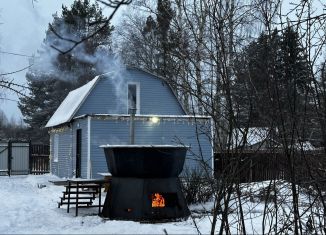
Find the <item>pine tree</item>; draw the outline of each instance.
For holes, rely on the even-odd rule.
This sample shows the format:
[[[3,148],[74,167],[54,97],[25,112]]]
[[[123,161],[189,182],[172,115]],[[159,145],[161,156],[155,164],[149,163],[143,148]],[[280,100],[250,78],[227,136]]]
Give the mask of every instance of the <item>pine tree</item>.
[[[8,123],[8,120],[3,110],[0,109],[0,140],[3,139],[5,139],[6,135],[5,135],[4,131]]]
[[[324,151],[326,152],[326,61],[325,61],[321,64],[321,68],[320,81],[318,82],[316,98],[317,98],[317,116],[316,118],[319,125],[316,132],[316,137],[320,140],[318,144],[316,145],[324,147]]]
[[[299,34],[289,27],[283,31],[280,47],[280,66],[278,70],[278,86],[280,97],[280,113],[279,115],[283,120],[279,120],[279,122],[283,121],[286,130],[283,136],[287,138],[303,139],[307,138],[307,128],[310,124],[307,118],[311,109],[311,105],[309,102],[309,87],[311,87],[311,81],[309,73],[308,62],[304,54],[304,50],[299,40]]]
[[[157,34],[159,49],[159,58],[157,66],[157,74],[161,75],[170,79],[173,75],[173,69],[172,71],[173,65],[171,58],[172,44],[170,36],[170,27],[171,21],[174,15],[174,11],[171,7],[171,2],[168,0],[158,0],[157,9]]]
[[[298,33],[289,27],[280,35],[276,30],[270,35],[263,34],[255,41],[250,44],[245,49],[237,58],[236,76],[234,88],[234,95],[238,109],[239,125],[259,126],[264,127],[277,127],[278,129],[291,130],[283,134],[282,138],[290,138],[294,123],[296,126],[296,139],[305,138],[306,133],[297,130],[305,130],[304,125],[310,125],[305,118],[308,110],[311,110],[307,94],[310,86],[308,63],[304,55],[302,46],[299,40]]]
[[[100,22],[106,19],[97,3],[92,3],[88,0],[75,0],[71,7],[62,6],[62,16],[55,14],[53,21],[46,33],[42,48],[38,51],[34,61],[32,61],[33,65],[26,75],[30,93],[27,97],[20,98],[19,107],[24,117],[24,121],[28,124],[31,132],[31,138],[39,142],[47,141],[48,138],[44,138],[47,134],[44,126],[62,101],[71,90],[84,84],[98,74],[103,72],[99,66],[106,59],[105,56],[109,56],[111,49],[111,35],[113,28],[111,25],[103,29],[100,33],[81,44],[69,53],[61,53],[58,50],[64,51],[72,46],[70,42],[59,38],[57,34],[67,38],[78,40],[92,33],[100,26],[91,23],[96,22]]]
[[[239,54],[237,56],[235,64],[236,77],[233,90],[238,116],[240,126],[245,125],[260,127],[269,126],[273,120],[271,116],[275,105],[276,95],[273,91],[273,80],[276,76],[275,72],[275,68],[279,67],[276,63],[279,56],[281,38],[275,30],[271,35],[261,34],[259,38],[251,43]]]
[[[65,80],[61,80],[57,78],[53,78],[50,76],[46,78],[43,74],[39,79],[29,73],[26,76],[31,96],[22,97],[20,98],[19,107],[21,111],[24,116],[24,121],[29,127],[28,133],[33,141],[40,142],[46,141],[47,131],[44,127],[61,102],[65,97],[74,87],[72,82]]]

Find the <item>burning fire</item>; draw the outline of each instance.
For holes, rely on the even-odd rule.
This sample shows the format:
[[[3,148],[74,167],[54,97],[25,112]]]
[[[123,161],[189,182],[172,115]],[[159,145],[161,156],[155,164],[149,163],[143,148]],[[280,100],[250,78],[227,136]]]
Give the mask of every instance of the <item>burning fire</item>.
[[[165,207],[165,200],[163,196],[162,195],[158,193],[154,193],[153,195],[152,193],[152,207]]]

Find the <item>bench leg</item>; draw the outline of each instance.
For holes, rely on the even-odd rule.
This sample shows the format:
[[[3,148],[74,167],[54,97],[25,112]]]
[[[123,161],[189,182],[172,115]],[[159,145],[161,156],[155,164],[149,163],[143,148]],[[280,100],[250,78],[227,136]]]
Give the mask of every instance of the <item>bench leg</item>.
[[[77,181],[76,194],[76,208],[75,215],[77,218],[78,214],[78,203],[79,193],[78,195],[79,189],[79,185]]]
[[[99,185],[99,209],[98,213],[100,216],[101,212],[101,185]]]
[[[69,213],[70,201],[70,191],[71,189],[70,185],[71,187],[71,182],[68,182],[68,189],[67,187],[68,193],[68,200],[67,209],[67,213]]]

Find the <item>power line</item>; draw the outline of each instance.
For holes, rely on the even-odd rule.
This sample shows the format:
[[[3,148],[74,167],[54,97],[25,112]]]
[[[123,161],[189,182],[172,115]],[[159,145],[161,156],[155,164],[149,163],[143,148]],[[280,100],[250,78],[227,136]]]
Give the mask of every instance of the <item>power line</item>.
[[[5,54],[19,56],[23,57],[34,58],[34,56],[23,54],[10,52],[4,51],[0,51],[1,54]]]
[[[23,71],[33,66],[33,64],[30,65],[25,67],[21,69],[15,71],[4,73],[0,73],[0,76],[4,76],[9,75]]]
[[[8,98],[0,97],[0,100],[4,100],[11,101],[18,103],[20,101]]]

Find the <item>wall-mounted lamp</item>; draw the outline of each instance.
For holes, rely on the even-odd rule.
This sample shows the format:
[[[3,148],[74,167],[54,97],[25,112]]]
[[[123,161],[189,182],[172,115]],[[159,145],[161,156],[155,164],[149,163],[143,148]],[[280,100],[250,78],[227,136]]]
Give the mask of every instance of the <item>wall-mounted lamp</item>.
[[[150,121],[152,124],[156,124],[160,122],[160,121],[159,117],[153,116],[155,117],[151,117],[150,120]]]

